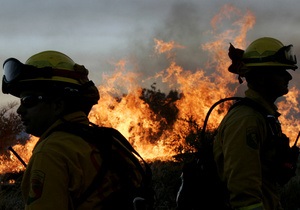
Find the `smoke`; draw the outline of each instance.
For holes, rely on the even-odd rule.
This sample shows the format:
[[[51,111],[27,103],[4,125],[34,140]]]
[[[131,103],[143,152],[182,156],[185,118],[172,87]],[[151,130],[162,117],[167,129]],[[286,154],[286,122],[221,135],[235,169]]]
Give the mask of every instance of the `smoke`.
[[[148,40],[143,37],[137,39],[131,40],[129,45],[135,47],[130,50],[131,59],[137,62],[139,69],[144,75],[145,77],[149,76],[153,76],[153,73],[166,69],[169,65],[170,59],[174,59],[178,65],[183,67],[185,69],[194,71],[201,66],[207,57],[201,49],[201,43],[208,39],[206,34],[205,36],[205,31],[210,21],[203,21],[197,7],[200,6],[193,3],[175,3],[167,13],[165,18],[161,22],[161,23],[154,28],[152,34],[145,38],[149,38]],[[172,51],[171,57],[155,54],[155,39],[161,40],[165,42],[173,41],[181,46]]]
[[[246,33],[247,44],[258,37],[265,36],[273,36],[286,44],[294,44],[296,54],[300,55],[300,45],[297,44],[300,30],[297,26],[300,19],[298,10],[300,2],[295,0],[281,1],[266,0],[262,1],[236,1],[233,5],[236,9],[226,16],[222,17],[216,26],[210,25],[212,20],[230,0],[219,1],[215,0],[206,1],[192,0],[158,0],[148,1],[132,0],[124,1],[116,0],[106,1],[102,0],[82,1],[77,0],[71,1],[63,1],[55,0],[48,2],[34,0],[26,2],[19,0],[12,0],[3,3],[0,9],[0,25],[4,29],[0,35],[0,44],[3,49],[0,53],[0,58],[2,62],[9,57],[15,57],[22,61],[24,61],[33,54],[44,50],[51,49],[61,51],[67,54],[77,62],[86,66],[90,71],[90,76],[96,84],[102,84],[102,73],[111,73],[114,69],[114,64],[123,59],[127,60],[126,68],[130,71],[138,72],[142,77],[141,81],[167,68],[170,63],[170,59],[176,60],[176,64],[187,70],[196,71],[203,68],[208,75],[216,71],[214,67],[207,67],[207,63],[211,62],[209,52],[203,49],[202,45],[223,37],[225,43],[222,47],[226,50],[233,39],[238,26],[233,24],[249,11],[253,12],[257,20],[253,29]],[[171,51],[171,58],[166,54],[158,55],[155,51],[155,38],[167,42],[174,41],[179,47]],[[141,85],[148,87],[153,82],[148,80]],[[228,34],[223,34],[227,30],[233,30]],[[295,73],[295,77],[299,78],[299,74]],[[5,98],[2,93],[1,98]]]
[[[249,25],[241,23],[242,21],[247,22],[247,17],[255,19],[252,13],[247,10],[242,10],[237,8],[230,4],[226,4],[215,10],[215,15],[211,11],[213,10],[206,11],[201,7],[206,5],[190,2],[176,2],[166,12],[161,21],[150,30],[151,34],[146,34],[138,27],[129,41],[124,56],[127,61],[127,69],[138,73],[141,77],[141,86],[146,87],[150,87],[151,83],[155,82],[162,89],[167,90],[167,85],[156,79],[150,79],[157,73],[167,69],[173,61],[184,70],[193,72],[204,70],[206,75],[211,75],[216,73],[218,67],[213,59],[219,59],[217,50],[221,50],[226,53],[230,42],[237,42],[237,44],[246,44],[240,42],[245,41],[248,30],[252,29],[253,24]],[[155,48],[157,40],[164,42],[171,42],[175,45],[168,53],[158,53]],[[228,56],[225,56],[224,65],[222,68],[227,69],[226,64],[229,60]],[[217,20],[214,24],[213,19]]]

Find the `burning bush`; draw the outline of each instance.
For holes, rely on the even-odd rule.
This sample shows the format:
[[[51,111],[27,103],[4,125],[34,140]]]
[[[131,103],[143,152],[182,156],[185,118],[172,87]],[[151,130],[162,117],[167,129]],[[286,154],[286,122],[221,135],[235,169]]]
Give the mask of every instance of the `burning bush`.
[[[8,155],[8,151],[7,148],[11,145],[20,144],[24,144],[29,137],[24,131],[21,121],[19,117],[16,113],[15,110],[17,106],[17,102],[11,102],[13,103],[8,103],[7,105],[0,107],[0,154],[4,154]]]
[[[150,163],[153,173],[153,183],[156,195],[155,209],[176,209],[176,194],[180,184],[180,177],[182,165],[193,157],[193,153],[199,144],[199,140],[202,127],[199,120],[192,113],[182,116],[178,107],[178,102],[185,96],[175,91],[171,91],[167,94],[163,93],[156,89],[155,84],[153,84],[150,89],[140,89],[137,99],[141,100],[137,104],[147,108],[151,121],[150,125],[156,125],[153,128],[142,121],[136,124],[132,123],[127,129],[125,133],[130,134],[128,139],[134,144],[139,152],[145,149],[149,149],[149,143],[144,147],[135,140],[141,138],[136,131],[143,133],[143,127],[148,133],[144,136],[144,140],[150,143],[152,150],[161,145],[161,139],[166,139],[169,141],[163,142],[163,146],[169,145],[171,147],[165,147],[173,150],[166,154],[158,150],[158,153],[162,153],[167,159],[159,160],[161,156],[156,157],[148,155],[143,155]],[[1,186],[0,197],[0,209],[12,209],[16,210],[23,209],[24,204],[21,197],[20,184],[24,168],[16,158],[6,151],[7,155],[1,155],[1,163],[2,169],[0,175]],[[25,136],[19,134],[24,132],[20,124],[20,120],[13,110],[17,104],[10,104],[0,109],[0,118],[2,126],[0,135],[2,144],[2,154],[7,146],[11,144],[22,143],[15,146],[17,150],[27,162],[36,141],[33,137],[27,138],[26,145],[24,142]],[[297,176],[282,189],[282,196],[284,205],[288,208],[298,206],[297,194],[299,186],[299,177]],[[128,98],[133,96],[124,95],[124,98],[115,98],[114,106],[108,107],[113,111],[118,111],[118,106],[125,102],[128,103]],[[103,117],[98,115],[98,113],[94,113],[92,117],[96,118],[106,126],[119,127],[114,125],[114,117],[108,121],[102,121]],[[209,129],[206,133],[206,138],[212,141],[216,129]],[[222,107],[216,112],[222,113],[226,107]],[[11,141],[3,141],[3,139],[8,139]],[[132,119],[127,118],[128,122]],[[139,125],[141,128],[136,130]]]

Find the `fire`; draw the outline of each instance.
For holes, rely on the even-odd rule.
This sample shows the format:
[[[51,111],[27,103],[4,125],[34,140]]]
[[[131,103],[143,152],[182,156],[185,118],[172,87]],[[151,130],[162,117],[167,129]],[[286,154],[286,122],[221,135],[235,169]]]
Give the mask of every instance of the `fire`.
[[[285,96],[285,100],[280,102],[278,102],[279,109],[281,114],[280,120],[282,125],[283,132],[290,138],[291,144],[296,140],[297,135],[300,131],[298,125],[299,127],[299,112],[300,110],[298,104],[297,99],[299,96],[299,90],[294,87],[292,87],[289,91],[289,93]]]
[[[239,85],[236,76],[229,73],[227,69],[230,63],[227,53],[230,41],[237,47],[244,49],[246,45],[246,33],[255,25],[255,16],[249,11],[244,13],[231,5],[225,5],[211,21],[212,29],[212,41],[201,45],[202,50],[209,55],[209,59],[203,68],[199,68],[195,71],[188,70],[176,63],[176,49],[185,50],[186,47],[174,41],[165,42],[159,39],[154,39],[156,53],[160,56],[165,56],[169,62],[169,67],[145,79],[139,74],[126,68],[130,61],[121,60],[115,64],[115,71],[110,75],[103,75],[104,84],[99,86],[101,97],[97,105],[95,105],[89,117],[91,121],[99,125],[112,127],[117,129],[126,137],[142,156],[149,160],[173,160],[173,156],[178,153],[178,148],[181,148],[180,153],[190,149],[185,140],[188,134],[195,129],[195,125],[201,127],[206,114],[210,107],[217,101],[226,97],[242,95],[245,84]],[[162,122],[168,122],[166,118],[161,117],[142,99],[143,91],[141,81],[159,80],[172,90],[176,90],[181,95],[174,103],[178,111],[175,121],[170,125],[162,127]],[[282,115],[280,119],[285,133],[294,141],[298,133],[297,127],[299,120],[294,113],[299,113],[297,99],[300,91],[293,87],[285,97],[286,100],[278,103]],[[227,111],[226,105],[217,108],[212,112],[208,125],[208,129],[215,129]],[[36,139],[32,137],[24,147],[17,145],[14,148],[27,163]],[[9,162],[1,160],[1,172],[20,170],[24,167],[12,155]],[[237,19],[224,32],[220,31],[221,21],[229,20],[233,16]]]
[[[18,172],[24,170],[25,167],[20,162],[16,156],[11,152],[10,153],[9,157],[8,157],[5,155],[0,156],[0,174],[3,174],[11,172]],[[32,150],[34,146],[38,139],[37,138],[32,136],[27,142],[25,145],[21,145],[19,144],[14,146],[13,149],[14,150],[21,156],[22,160],[26,163],[28,162],[32,153]]]
[[[154,39],[155,45],[155,51],[156,53],[161,54],[168,53],[167,56],[168,58],[172,58],[172,53],[171,53],[173,49],[177,48],[182,49],[186,48],[185,47],[181,45],[176,43],[174,41],[166,42],[162,41],[164,40]]]

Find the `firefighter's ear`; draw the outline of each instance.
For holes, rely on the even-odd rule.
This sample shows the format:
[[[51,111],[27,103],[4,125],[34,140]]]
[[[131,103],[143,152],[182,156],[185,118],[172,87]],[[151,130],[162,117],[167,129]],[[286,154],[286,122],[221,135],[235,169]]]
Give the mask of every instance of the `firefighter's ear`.
[[[66,107],[66,103],[63,99],[59,97],[59,98],[54,99],[52,102],[53,114],[54,112],[55,116],[61,116],[65,111]]]

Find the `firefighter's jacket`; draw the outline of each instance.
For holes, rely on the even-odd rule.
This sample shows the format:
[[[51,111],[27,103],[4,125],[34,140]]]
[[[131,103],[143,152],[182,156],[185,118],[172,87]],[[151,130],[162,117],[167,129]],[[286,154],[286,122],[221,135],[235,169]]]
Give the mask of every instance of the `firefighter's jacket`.
[[[278,192],[277,191],[276,170],[274,170],[275,158],[274,156],[276,152],[275,146],[273,145],[274,139],[270,138],[268,132],[266,118],[259,112],[250,106],[244,105],[240,105],[230,110],[220,124],[217,133],[214,144],[214,156],[217,163],[218,171],[221,178],[227,186],[229,193],[229,197],[230,203],[233,209],[251,209],[277,210],[281,209]],[[251,99],[260,104],[272,115],[278,117],[277,107],[273,104],[268,103],[255,91],[248,89],[245,93],[246,97]]]
[[[62,123],[62,120],[58,120],[41,136],[34,148],[32,156],[24,173],[22,184],[22,191],[26,206],[25,210],[63,210],[76,209],[80,210],[95,209],[110,209],[104,206],[105,200],[109,198],[110,193],[119,188],[116,174],[110,173],[106,176],[100,189],[96,191],[82,204],[77,209],[72,205],[88,187],[94,178],[98,170],[101,170],[102,159],[97,153],[95,148],[89,144],[80,137],[73,134],[61,131],[56,131],[52,132],[56,127]],[[63,117],[66,121],[81,123],[88,125],[88,119],[83,112],[76,112]]]

